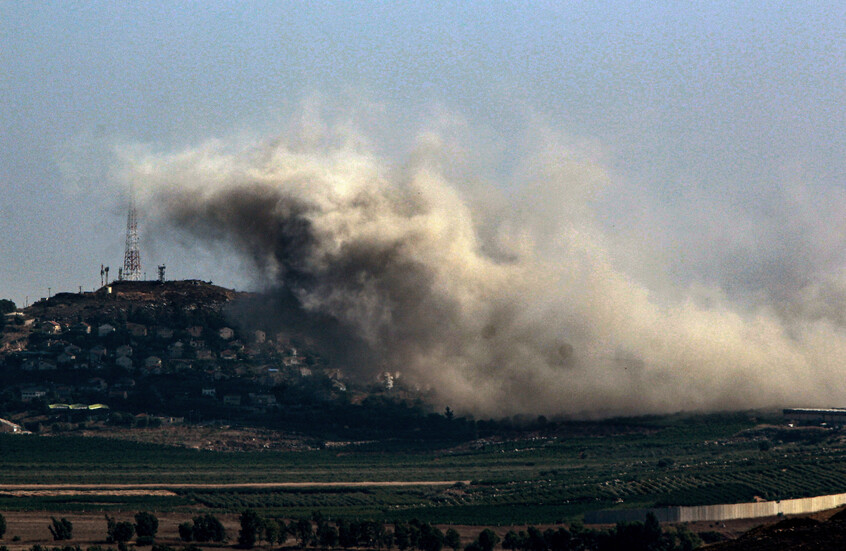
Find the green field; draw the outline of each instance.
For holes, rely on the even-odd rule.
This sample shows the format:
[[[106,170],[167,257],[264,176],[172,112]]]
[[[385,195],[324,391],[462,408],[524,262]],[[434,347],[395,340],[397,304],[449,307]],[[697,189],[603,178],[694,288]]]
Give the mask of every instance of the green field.
[[[846,440],[843,432],[831,429],[792,429],[776,426],[779,417],[745,413],[713,415],[681,415],[583,423],[562,423],[547,432],[538,431],[507,441],[476,441],[463,446],[428,449],[418,443],[403,452],[404,446],[382,444],[305,452],[209,452],[105,439],[0,435],[0,485],[19,484],[188,484],[280,482],[443,481],[468,480],[472,483],[435,487],[386,487],[176,489],[177,496],[147,497],[17,497],[0,494],[0,510],[201,509],[235,512],[249,507],[278,516],[296,516],[318,510],[334,517],[393,519],[419,518],[427,521],[484,524],[540,523],[577,518],[587,510],[669,504],[690,505],[750,501],[756,496],[769,500],[846,492]]]

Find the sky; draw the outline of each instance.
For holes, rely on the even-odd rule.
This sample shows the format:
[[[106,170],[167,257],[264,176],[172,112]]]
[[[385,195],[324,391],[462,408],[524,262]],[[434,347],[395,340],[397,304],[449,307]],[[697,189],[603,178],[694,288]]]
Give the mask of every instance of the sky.
[[[125,205],[114,182],[112,150],[120,144],[143,144],[154,149],[175,148],[245,133],[263,135],[285,129],[297,114],[316,105],[330,114],[352,108],[389,157],[398,157],[429,119],[448,113],[464,121],[476,136],[472,147],[487,151],[478,160],[480,178],[509,187],[528,131],[537,121],[599,151],[621,183],[604,214],[611,224],[628,223],[631,235],[652,235],[645,255],[686,255],[670,262],[667,270],[736,286],[765,275],[756,266],[741,267],[700,258],[704,239],[715,239],[714,246],[749,250],[781,247],[780,193],[785,183],[806,185],[808,208],[835,209],[824,197],[843,191],[846,6],[838,2],[735,3],[731,2],[452,3],[370,2],[81,2],[39,3],[7,1],[0,6],[0,293],[20,303],[54,292],[98,286],[100,264],[120,266],[124,247]],[[142,264],[149,278],[159,263],[168,264],[174,277],[216,278],[234,284],[247,282],[219,270],[213,257],[146,238],[142,223]],[[831,266],[843,264],[840,250],[829,250]],[[778,254],[762,249],[760,263],[774,262]],[[721,235],[725,222],[743,235]]]
[[[297,284],[285,275],[292,257],[319,283],[296,291],[310,313],[339,319],[351,336],[383,351],[386,364],[407,365],[423,382],[457,389],[442,400],[489,413],[531,381],[512,411],[553,410],[601,415],[596,399],[618,404],[608,414],[740,405],[753,389],[765,387],[756,403],[804,405],[846,400],[828,385],[846,351],[846,4],[839,2],[37,2],[0,1],[0,296],[24,305],[52,293],[98,288],[101,264],[115,275],[122,264],[130,184],[139,204],[142,269],[150,280],[163,263],[170,279],[197,278],[244,290]],[[325,271],[349,269],[351,258],[332,256],[349,243],[398,261],[369,267],[370,287]],[[267,236],[289,239],[286,223],[299,220],[300,207],[310,213],[312,250],[290,252]],[[405,315],[412,347],[378,316]],[[563,386],[559,363],[580,374],[578,385]],[[721,379],[704,398],[685,388]],[[285,215],[245,199],[269,198]],[[481,344],[500,330],[502,350]],[[433,370],[432,357],[450,368]],[[457,329],[444,335],[445,318]]]

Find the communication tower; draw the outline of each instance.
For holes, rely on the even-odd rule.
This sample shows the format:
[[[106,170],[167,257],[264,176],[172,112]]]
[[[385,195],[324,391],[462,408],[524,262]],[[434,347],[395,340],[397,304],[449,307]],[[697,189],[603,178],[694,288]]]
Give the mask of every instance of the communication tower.
[[[141,279],[141,267],[140,254],[138,242],[137,215],[137,210],[135,205],[134,194],[132,188],[130,190],[130,203],[127,221],[126,236],[126,243],[123,269],[122,274],[123,279],[131,281],[137,281]]]

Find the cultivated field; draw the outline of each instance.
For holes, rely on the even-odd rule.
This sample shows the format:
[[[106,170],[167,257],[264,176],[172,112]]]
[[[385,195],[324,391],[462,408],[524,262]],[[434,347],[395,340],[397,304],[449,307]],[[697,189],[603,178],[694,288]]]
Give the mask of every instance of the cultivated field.
[[[846,492],[846,443],[843,431],[821,428],[792,428],[780,425],[778,415],[740,414],[653,417],[597,423],[566,423],[511,439],[476,441],[457,447],[431,449],[425,442],[386,442],[302,452],[212,452],[100,438],[0,435],[0,511],[50,511],[74,513],[97,511],[151,511],[190,515],[203,510],[230,515],[252,507],[263,514],[291,518],[318,510],[334,518],[419,519],[431,522],[482,525],[541,523],[578,519],[585,511],[602,508],[708,504],[780,499]]]

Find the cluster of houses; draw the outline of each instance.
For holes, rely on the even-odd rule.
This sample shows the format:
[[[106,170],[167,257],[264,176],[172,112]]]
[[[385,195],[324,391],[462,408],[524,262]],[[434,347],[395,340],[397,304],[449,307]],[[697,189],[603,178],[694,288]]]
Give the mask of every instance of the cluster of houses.
[[[278,334],[270,338],[264,331],[256,330],[243,334],[230,327],[213,328],[197,325],[180,328],[146,325],[132,322],[92,324],[80,322],[70,324],[52,320],[43,320],[33,326],[28,345],[25,350],[0,353],[0,365],[14,365],[25,379],[42,381],[50,379],[50,373],[69,371],[78,373],[85,382],[72,385],[23,384],[19,386],[20,399],[25,402],[40,398],[68,402],[80,396],[109,399],[128,399],[134,391],[135,380],[154,375],[188,372],[202,374],[202,385],[195,389],[197,397],[218,401],[226,406],[265,410],[276,406],[276,397],[270,389],[286,379],[311,377],[316,361],[293,346],[286,334]],[[226,381],[236,377],[250,381],[253,392],[220,392],[228,386]],[[337,391],[346,390],[337,371],[331,374]],[[40,372],[30,376],[26,372]]]

